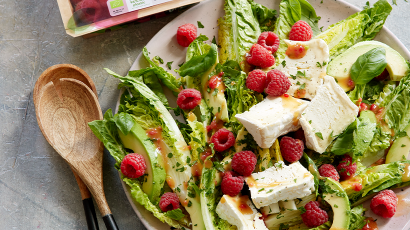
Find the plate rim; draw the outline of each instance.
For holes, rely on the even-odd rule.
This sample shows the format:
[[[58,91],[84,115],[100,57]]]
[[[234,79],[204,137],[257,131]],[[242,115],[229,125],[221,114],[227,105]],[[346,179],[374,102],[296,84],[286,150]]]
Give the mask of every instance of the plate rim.
[[[120,171],[118,171],[118,175],[127,198],[132,207],[132,208],[137,215],[139,220],[140,220],[147,230],[155,230],[147,220],[143,217],[141,213],[137,208],[137,206],[142,206],[134,200],[131,195],[130,187],[122,180]],[[182,13],[162,27],[150,40],[144,47],[148,46],[155,41],[158,35],[159,37],[163,30],[166,30],[166,27],[188,14],[192,11],[203,6],[205,4],[210,4],[214,1],[226,1],[224,0],[204,0]],[[395,43],[401,50],[397,50],[405,59],[410,60],[410,53],[408,49],[404,45],[384,24],[381,31],[385,32],[388,37],[392,39],[392,43]],[[343,5],[352,9],[355,13],[361,11],[361,9],[354,5],[343,0],[335,0],[331,2],[339,3]],[[128,71],[136,70],[135,66],[136,67],[141,60],[143,53],[142,49]],[[122,88],[119,93],[118,99],[116,104],[115,113],[118,113],[119,102],[121,95],[124,91]],[[403,226],[403,230],[406,226],[410,226],[410,222],[409,220],[405,226]],[[149,212],[149,215],[154,215]],[[171,227],[169,225],[165,224],[166,226]]]

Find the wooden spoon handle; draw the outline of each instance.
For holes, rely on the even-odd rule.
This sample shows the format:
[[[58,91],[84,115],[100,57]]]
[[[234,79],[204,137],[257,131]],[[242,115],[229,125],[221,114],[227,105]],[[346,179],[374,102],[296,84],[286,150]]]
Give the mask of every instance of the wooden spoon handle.
[[[103,218],[104,222],[107,229],[108,230],[119,230],[117,225],[112,214],[107,214],[109,215],[103,216]]]
[[[87,225],[89,230],[99,230],[98,222],[96,216],[96,214],[92,198],[91,199],[91,194],[88,188],[75,171],[72,168],[72,171],[74,175],[80,190],[81,195],[83,203],[84,210],[86,218]]]

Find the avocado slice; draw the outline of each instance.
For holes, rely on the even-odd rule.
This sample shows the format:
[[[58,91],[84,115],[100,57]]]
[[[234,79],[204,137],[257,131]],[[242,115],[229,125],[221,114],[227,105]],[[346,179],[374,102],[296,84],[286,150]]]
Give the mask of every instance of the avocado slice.
[[[410,123],[404,130],[407,134],[406,136],[400,137],[395,140],[391,146],[388,153],[386,157],[386,164],[392,162],[406,160],[409,154],[410,150]]]
[[[323,194],[324,200],[328,202],[331,206],[334,214],[334,217],[332,225],[330,229],[347,230],[349,229],[350,221],[350,211],[351,211],[349,198],[344,190],[340,184],[334,180],[330,178],[326,178],[323,189],[324,190]]]
[[[396,51],[387,45],[383,43],[376,41],[364,41],[358,43],[347,50],[340,55],[333,59],[329,64],[327,68],[327,74],[337,79],[338,83],[346,92],[353,88],[347,85],[350,75],[350,71],[352,66],[356,61],[359,56],[369,51],[374,48],[381,47],[386,50],[386,58],[387,64],[386,68],[390,76],[390,80],[395,81],[400,81],[401,78],[405,76],[406,72],[410,69],[405,59]]]
[[[134,125],[130,131],[126,136],[118,129],[119,136],[125,148],[131,149],[134,152],[142,155],[146,163],[146,176],[142,184],[142,189],[148,196],[151,202],[155,203],[158,199],[161,193],[161,189],[163,186],[166,178],[166,174],[161,154],[162,153],[158,153],[157,149],[152,142],[148,137],[144,129],[136,122],[134,122]]]

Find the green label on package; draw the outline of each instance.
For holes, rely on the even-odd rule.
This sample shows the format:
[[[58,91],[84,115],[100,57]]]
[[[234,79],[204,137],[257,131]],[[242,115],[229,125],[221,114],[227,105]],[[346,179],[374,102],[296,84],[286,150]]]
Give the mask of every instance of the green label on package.
[[[172,0],[108,0],[107,3],[108,8],[111,16],[116,16],[141,9],[159,4],[170,1]]]

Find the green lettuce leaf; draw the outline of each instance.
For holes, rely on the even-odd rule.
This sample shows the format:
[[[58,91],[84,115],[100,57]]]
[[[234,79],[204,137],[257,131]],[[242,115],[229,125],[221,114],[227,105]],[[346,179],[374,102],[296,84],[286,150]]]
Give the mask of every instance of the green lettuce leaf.
[[[216,207],[220,200],[222,196],[220,189],[216,189],[215,185],[215,181],[217,178],[217,174],[219,173],[216,168],[212,168],[208,169],[209,168],[204,167],[202,171],[201,182],[201,186],[200,199],[202,204],[208,204],[206,205],[202,205],[202,212],[205,225],[207,230],[226,229],[233,229],[235,226],[230,225],[227,221],[223,220],[217,215],[216,211]]]
[[[367,8],[360,12],[354,14],[344,20],[341,21],[328,27],[327,30],[319,34],[315,38],[324,40],[328,45],[330,53],[330,59],[334,58],[353,45],[361,41],[365,41],[372,40],[382,28],[384,23],[392,9],[389,3],[385,0],[378,0],[373,6],[372,8]]]
[[[204,42],[209,39],[204,35],[200,35],[188,46],[187,51],[186,57],[186,61],[188,61],[195,56],[200,56],[208,53],[211,48],[212,47]],[[198,119],[198,120],[202,121],[203,126],[205,127],[210,124],[212,118],[212,114],[205,99],[202,99],[198,109],[195,109],[194,112]],[[199,91],[204,95],[201,78],[195,77],[191,77],[188,75],[184,78],[186,78],[186,83],[188,88],[193,88]],[[204,74],[202,77],[205,78],[209,78]]]
[[[388,81],[384,86],[382,90],[376,99],[373,103],[377,105],[381,105],[387,96],[388,96],[393,92],[396,87],[396,82],[392,81]],[[374,100],[374,95],[373,98]]]
[[[144,69],[133,71],[129,71],[128,75],[131,77],[134,77],[142,82],[148,86],[159,98],[164,105],[169,106],[168,101],[163,91],[162,87],[158,78],[159,70],[158,72],[157,67],[149,67]]]
[[[195,229],[204,229],[203,219],[196,217],[201,214],[197,211],[201,209],[201,204],[193,197],[187,196],[192,187],[191,185],[183,186],[189,184],[192,179],[191,166],[187,163],[191,162],[191,156],[187,145],[174,119],[166,108],[155,94],[143,83],[129,76],[122,77],[118,77],[122,82],[119,86],[127,86],[131,95],[124,93],[120,101],[119,112],[125,112],[133,115],[135,121],[139,123],[143,129],[162,127],[162,138],[167,146],[169,153],[165,163],[174,167],[165,167],[167,175],[173,178],[176,186],[171,189],[183,200],[187,199],[189,203],[185,208],[191,216],[192,223],[196,225]],[[117,75],[112,75],[116,77]]]
[[[359,200],[364,201],[363,197],[376,193],[380,191],[402,183],[402,177],[404,173],[405,164],[408,164],[410,161],[398,161],[387,164],[384,164],[368,168],[360,172],[360,174],[356,175],[352,178],[348,180],[341,182],[342,187],[344,188],[351,202],[357,204]],[[361,183],[363,187],[361,191],[355,191],[353,188],[353,182]]]
[[[300,20],[307,22],[311,27],[314,35],[321,33],[318,26],[318,22],[321,18],[317,16],[315,11],[308,1],[304,0],[282,0],[280,4],[280,13],[279,17],[276,21],[275,28],[273,32],[278,35],[280,40],[280,44],[278,49],[276,53],[276,63],[279,64],[285,59],[285,54],[287,47],[284,39],[289,39],[289,33],[293,24]]]
[[[245,62],[244,64],[245,55],[256,42],[261,32],[259,25],[259,23],[252,10],[252,5],[246,0],[225,0],[224,8],[225,12],[225,16],[219,19],[218,42],[221,47],[220,54],[220,63],[222,64],[229,60],[237,61],[241,66],[242,71],[245,67]]]
[[[367,218],[363,215],[366,210],[363,206],[362,204],[351,209],[350,216],[350,223],[349,230],[358,230],[363,228],[366,223],[364,220]]]
[[[381,104],[381,107],[385,107],[383,119],[389,126],[393,130],[395,134],[397,134],[404,131],[406,126],[410,123],[410,74],[409,72],[406,76],[401,79],[399,84],[393,91],[393,92],[389,94]]]
[[[110,153],[113,157],[116,162],[115,168],[119,169],[119,165],[122,160],[127,154],[127,152],[122,144],[120,140],[116,123],[114,119],[114,116],[111,109],[108,109],[104,115],[104,120],[96,120],[88,123],[89,127],[97,138],[102,141],[105,147]]]
[[[162,213],[156,205],[152,204],[148,198],[148,197],[142,190],[138,181],[124,177],[123,180],[130,188],[131,194],[133,199],[141,205],[145,207],[144,208],[150,212],[162,222],[167,224],[175,228],[181,228],[182,226],[176,221],[166,215],[166,213]]]
[[[144,47],[143,50],[143,55],[151,67],[153,67],[153,70],[156,74],[158,78],[164,85],[170,89],[176,97],[181,90],[181,83],[177,78],[176,80],[175,76],[168,72],[164,69],[156,64],[155,62],[150,59],[149,54],[149,53],[146,47]]]
[[[225,72],[222,79],[226,87],[227,100],[227,104],[230,123],[228,126],[232,127],[235,134],[239,130],[242,125],[239,123],[235,117],[236,114],[240,114],[249,110],[253,106],[259,102],[261,98],[258,99],[258,97],[255,92],[251,90],[246,87],[246,80],[247,76],[244,72],[240,70],[238,63],[234,61],[228,61],[223,64],[216,67],[217,71]]]
[[[273,31],[274,29],[276,18],[276,14],[277,14],[276,10],[272,9],[270,9],[262,5],[250,0],[249,2],[250,2],[254,16],[258,21],[261,31],[262,32],[269,31]]]

